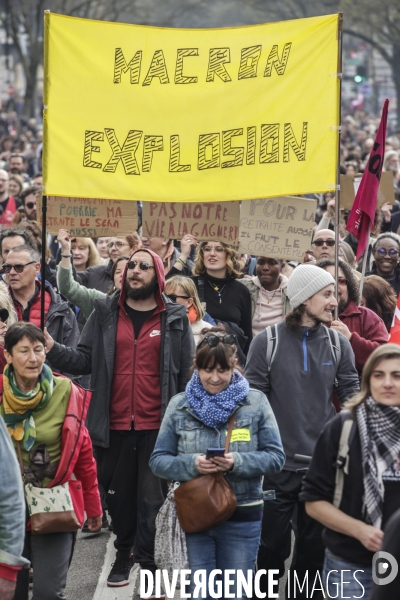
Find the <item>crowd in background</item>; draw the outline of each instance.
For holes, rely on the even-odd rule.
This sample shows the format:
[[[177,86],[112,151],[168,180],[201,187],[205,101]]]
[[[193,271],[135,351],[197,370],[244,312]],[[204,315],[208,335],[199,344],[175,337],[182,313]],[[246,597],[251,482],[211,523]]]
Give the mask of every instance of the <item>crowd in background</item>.
[[[162,478],[184,482],[202,474],[227,471],[238,499],[238,509],[225,529],[199,537],[186,536],[191,567],[208,568],[201,556],[205,546],[239,538],[252,529],[252,540],[245,543],[252,557],[245,560],[239,550],[233,559],[235,568],[253,568],[258,552],[258,568],[277,569],[281,578],[290,550],[292,525],[296,532],[296,548],[291,568],[299,573],[364,566],[367,574],[361,583],[370,590],[372,554],[383,546],[380,531],[400,505],[400,437],[389,428],[399,426],[399,404],[390,403],[374,379],[379,365],[385,377],[392,377],[391,365],[400,361],[400,353],[387,343],[400,288],[400,131],[388,132],[382,170],[393,173],[394,205],[386,202],[378,207],[367,255],[367,274],[360,294],[360,264],[356,264],[357,239],[346,231],[347,211],[341,211],[340,232],[334,232],[335,197],[330,193],[316,195],[317,205],[312,243],[301,264],[265,256],[239,255],[233,247],[216,240],[199,241],[189,234],[178,240],[142,236],[141,226],[129,235],[94,239],[74,237],[62,228],[56,237],[49,235],[43,249],[35,202],[41,193],[42,127],[34,118],[24,121],[13,114],[0,114],[0,250],[1,258],[0,309],[7,309],[0,325],[0,341],[8,357],[23,337],[6,338],[16,321],[39,326],[42,295],[45,303],[45,339],[37,333],[21,333],[47,349],[46,366],[94,391],[87,421],[97,463],[102,500],[101,516],[96,497],[82,530],[88,533],[110,526],[116,534],[117,557],[107,580],[110,586],[127,585],[134,562],[154,571],[155,517],[167,493]],[[343,504],[333,504],[334,483],[328,472],[336,456],[343,418],[335,415],[353,394],[358,394],[350,407],[357,426],[357,446],[350,464],[363,463],[363,478],[359,471],[353,488],[345,483]],[[357,175],[365,169],[380,119],[358,113],[343,118],[340,167],[342,174]],[[252,422],[251,436],[260,441],[244,448],[235,437],[233,450],[220,459],[204,459],[202,448],[222,432],[234,407],[239,411],[234,426],[241,431]],[[323,459],[314,458],[304,484],[293,455],[313,455],[316,444]],[[377,444],[383,439],[382,463],[376,471],[369,440]],[[16,599],[26,599],[27,580],[18,582]],[[43,587],[43,574],[33,561],[33,578]],[[339,246],[339,271],[335,280],[335,245]],[[41,260],[46,261],[46,280],[41,281]],[[222,405],[203,407],[210,396]],[[275,490],[275,498],[262,503],[268,490]],[[62,592],[66,573],[53,586]],[[297,398],[289,408],[283,405],[296,394]],[[369,495],[366,502],[362,496],[363,484]],[[227,569],[230,563],[217,562],[216,566]],[[393,408],[379,412],[376,405]],[[333,293],[338,285],[338,303]],[[331,317],[337,305],[338,318]],[[383,498],[382,481],[388,493]],[[369,410],[377,416],[371,421]]]

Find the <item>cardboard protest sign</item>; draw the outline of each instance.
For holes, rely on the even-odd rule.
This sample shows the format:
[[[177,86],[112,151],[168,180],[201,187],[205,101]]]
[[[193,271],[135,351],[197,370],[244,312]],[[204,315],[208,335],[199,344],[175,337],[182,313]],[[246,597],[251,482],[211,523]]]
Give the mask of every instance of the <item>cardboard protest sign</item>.
[[[43,155],[44,191],[47,195],[166,202],[218,202],[333,190],[336,180],[339,80],[337,76],[338,44],[338,14],[242,27],[215,29],[170,29],[81,19],[45,12],[44,135]]]
[[[301,261],[305,251],[309,249],[311,242],[316,206],[316,201],[295,197],[279,197],[277,198],[252,200],[241,202],[239,237],[239,252],[256,255]]]
[[[351,175],[340,175],[340,182],[341,190],[340,199],[340,209],[351,209],[353,204],[362,175],[353,176]],[[393,176],[392,172],[382,172],[380,182],[378,193],[378,206],[382,206],[385,202],[389,202],[393,205],[395,201],[393,180]]]
[[[239,228],[239,202],[201,203],[179,203],[175,202],[167,203],[143,202],[142,216],[143,230],[143,235],[147,237],[160,237],[172,239],[181,239],[185,234],[190,234],[196,237],[198,241],[205,240],[217,240],[233,245],[237,244]]]
[[[127,202],[114,200],[61,197],[54,197],[50,196],[47,200],[46,228],[49,233],[56,234],[60,228],[69,230],[72,235],[82,237],[97,237],[124,236],[132,233],[138,228],[137,205],[136,201]],[[40,196],[37,203],[37,212],[40,225],[42,225],[42,201]]]

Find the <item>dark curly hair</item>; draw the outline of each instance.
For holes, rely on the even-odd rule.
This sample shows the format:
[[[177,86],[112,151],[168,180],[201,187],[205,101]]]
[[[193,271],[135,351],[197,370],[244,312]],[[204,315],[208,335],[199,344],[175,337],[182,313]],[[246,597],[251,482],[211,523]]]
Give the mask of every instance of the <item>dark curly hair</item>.
[[[348,296],[349,300],[353,302],[357,305],[360,305],[360,300],[359,281],[353,270],[346,262],[339,258],[339,267],[342,271],[347,281]],[[324,269],[328,266],[334,266],[336,262],[332,259],[322,259],[316,263],[316,267],[317,266]]]
[[[286,327],[291,330],[295,330],[301,326],[302,317],[305,311],[305,305],[301,304],[286,315],[285,319],[286,321]]]

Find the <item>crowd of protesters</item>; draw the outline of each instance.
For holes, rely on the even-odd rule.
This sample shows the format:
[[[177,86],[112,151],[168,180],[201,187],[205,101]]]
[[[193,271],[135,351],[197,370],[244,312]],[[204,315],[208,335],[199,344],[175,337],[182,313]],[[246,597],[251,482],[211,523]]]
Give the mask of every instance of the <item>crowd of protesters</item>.
[[[384,598],[372,583],[372,555],[385,547],[384,527],[397,521],[400,504],[400,349],[388,341],[400,287],[400,133],[392,132],[387,139],[383,169],[392,173],[395,203],[378,206],[367,256],[367,275],[360,291],[361,262],[356,263],[357,239],[346,231],[347,211],[341,211],[340,230],[334,231],[335,197],[330,193],[318,195],[313,240],[301,263],[264,256],[239,255],[234,248],[219,240],[197,240],[189,233],[180,240],[143,236],[140,228],[128,235],[94,239],[74,237],[64,228],[43,249],[35,204],[41,192],[42,129],[34,118],[22,124],[13,114],[0,117],[0,278],[0,362],[4,372],[0,381],[0,410],[9,434],[0,419],[0,456],[11,455],[0,469],[0,533],[13,530],[0,538],[0,599],[28,600],[28,562],[32,562],[33,600],[52,600],[63,597],[74,537],[71,533],[24,534],[25,515],[16,470],[22,468],[39,488],[66,482],[58,474],[62,463],[82,481],[86,519],[82,532],[97,533],[109,527],[115,535],[116,557],[106,582],[109,587],[127,586],[134,563],[153,572],[157,569],[154,557],[156,517],[167,495],[167,481],[186,482],[206,474],[224,472],[237,496],[237,508],[226,522],[186,537],[190,569],[276,570],[283,578],[295,533],[295,544],[288,583],[288,597],[307,598],[309,591],[297,589],[297,596],[289,595],[306,576],[314,585],[313,598],[321,598],[340,584],[340,570],[349,570],[352,581],[336,597]],[[344,175],[364,172],[379,121],[360,113],[343,119],[340,166]],[[63,438],[68,419],[80,410],[87,412],[86,425],[76,438],[80,450],[73,451]],[[206,457],[207,448],[223,447],[231,414],[235,414],[230,449],[224,456]],[[45,308],[45,331],[40,330],[42,296]],[[398,598],[399,582],[384,587]],[[267,576],[260,576],[260,590],[268,593]],[[400,549],[391,535],[388,543],[394,554]],[[45,456],[47,461],[43,470],[32,467]],[[338,273],[334,272],[336,249],[340,256]],[[41,279],[41,261],[46,263],[46,280]],[[341,441],[348,434],[345,455]],[[10,519],[10,502],[15,509]]]

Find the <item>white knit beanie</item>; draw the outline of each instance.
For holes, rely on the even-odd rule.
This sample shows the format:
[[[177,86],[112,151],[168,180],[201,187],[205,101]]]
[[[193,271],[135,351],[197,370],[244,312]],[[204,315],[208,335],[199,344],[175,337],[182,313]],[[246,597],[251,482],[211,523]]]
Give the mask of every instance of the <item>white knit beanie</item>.
[[[316,293],[325,287],[331,284],[335,284],[335,281],[331,274],[318,266],[305,264],[295,268],[290,277],[287,286],[287,294],[289,298],[291,306],[294,309],[310,298]]]

